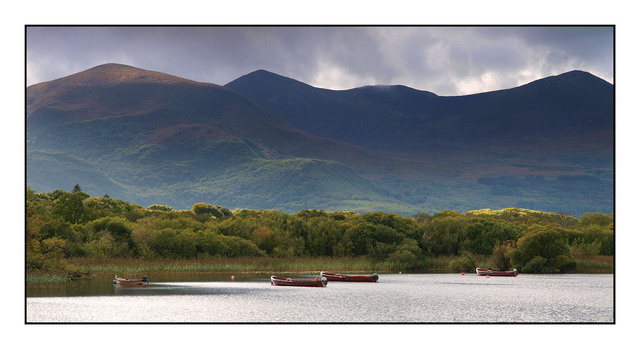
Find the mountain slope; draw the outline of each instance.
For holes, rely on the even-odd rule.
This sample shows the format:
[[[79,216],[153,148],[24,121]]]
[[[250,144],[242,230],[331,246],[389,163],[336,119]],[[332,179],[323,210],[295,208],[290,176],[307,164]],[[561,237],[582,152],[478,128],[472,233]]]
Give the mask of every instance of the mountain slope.
[[[379,210],[406,214],[450,209],[462,211],[488,207],[519,207],[579,214],[589,211],[611,212],[613,205],[613,143],[612,86],[584,72],[574,72],[541,80],[517,88],[467,96],[445,97],[403,86],[369,86],[343,91],[320,89],[261,70],[240,78],[224,87],[119,64],[106,64],[69,76],[28,87],[26,104],[27,184],[37,191],[68,189],[77,183],[91,195],[107,194],[146,206],[155,203],[186,209],[196,202],[216,203],[231,208],[270,208],[294,211],[305,208],[366,211]]]
[[[66,188],[69,179],[85,179],[81,186],[91,191],[95,186],[85,181],[89,178],[60,174],[71,158],[83,163],[104,178],[104,182],[114,183],[122,195],[144,205],[166,200],[182,208],[190,207],[195,197],[225,204],[231,207],[250,205],[254,208],[277,208],[288,202],[306,201],[310,198],[334,198],[338,196],[383,197],[366,177],[379,176],[409,168],[405,161],[386,157],[358,146],[308,134],[254,104],[243,96],[221,86],[196,82],[160,73],[117,64],[107,64],[59,79],[31,86],[27,90],[27,147],[31,155],[27,165],[28,176],[27,183],[36,190],[48,190],[53,187]],[[283,166],[285,159],[290,159],[285,167],[305,190],[287,198],[281,194],[282,188],[271,183],[287,177],[272,169]],[[57,162],[36,161],[36,154],[57,153]],[[96,195],[115,187],[95,185]],[[257,190],[255,183],[263,183],[267,189]],[[329,178],[342,186],[328,186]],[[252,166],[261,169],[249,171]],[[314,182],[322,185],[305,185]],[[305,159],[315,159],[311,164]],[[187,197],[180,193],[191,193]]]
[[[230,82],[226,86],[248,97],[266,109],[308,132],[360,145],[373,150],[421,159],[432,159],[436,156],[457,161],[468,159],[470,155],[484,157],[496,152],[508,152],[522,156],[523,153],[532,158],[548,157],[548,153],[557,151],[565,155],[580,157],[584,154],[595,154],[611,158],[613,139],[613,85],[585,72],[575,71],[539,80],[516,88],[467,96],[440,97],[428,92],[415,90],[404,86],[371,86],[342,91],[334,91],[315,88],[265,71],[257,71]],[[535,153],[539,148],[544,154]]]
[[[440,188],[456,183],[449,191],[453,195],[440,200],[459,207],[465,205],[452,198],[462,191],[468,202],[479,196],[493,205],[518,205],[542,209],[583,211],[587,206],[613,208],[614,116],[614,90],[611,84],[586,72],[574,71],[541,79],[515,88],[463,96],[444,97],[403,86],[368,86],[342,91],[320,89],[261,70],[241,77],[225,85],[307,132],[352,143],[387,154],[429,162],[431,174],[437,172],[450,179],[438,183]],[[440,201],[430,196],[429,202]],[[537,182],[529,178],[543,178]]]

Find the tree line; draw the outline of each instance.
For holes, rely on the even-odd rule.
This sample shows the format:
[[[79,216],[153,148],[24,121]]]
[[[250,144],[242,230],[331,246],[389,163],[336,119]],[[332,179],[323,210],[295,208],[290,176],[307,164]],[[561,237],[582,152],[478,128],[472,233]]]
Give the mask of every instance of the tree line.
[[[360,213],[350,212],[331,212],[309,209],[290,214],[275,210],[230,209],[217,205],[196,202],[190,210],[177,210],[165,205],[153,205],[146,207],[109,197],[91,197],[76,185],[71,192],[56,190],[49,193],[38,193],[28,187],[26,194],[26,270],[53,270],[60,268],[65,258],[80,257],[96,258],[187,259],[248,256],[281,258],[312,257],[362,257],[395,264],[402,269],[425,270],[428,258],[443,256],[455,256],[449,265],[452,271],[472,271],[476,268],[475,256],[490,257],[491,268],[504,270],[515,268],[523,272],[534,273],[570,272],[576,269],[576,257],[590,255],[614,255],[613,214],[588,213],[578,218],[569,215],[514,208],[499,210],[477,210],[463,213],[447,210],[432,214],[422,213],[407,217],[385,212]]]

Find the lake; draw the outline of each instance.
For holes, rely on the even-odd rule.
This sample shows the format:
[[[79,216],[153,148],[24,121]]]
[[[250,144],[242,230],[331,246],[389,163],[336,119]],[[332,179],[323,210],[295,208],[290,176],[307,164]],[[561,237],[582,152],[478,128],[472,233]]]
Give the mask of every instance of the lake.
[[[58,287],[27,289],[26,323],[139,323],[403,323],[614,323],[614,283],[612,274],[520,275],[516,277],[481,277],[474,274],[381,274],[378,283],[359,283],[331,282],[324,288],[288,287],[271,286],[268,276],[238,276],[232,281],[230,277],[201,281],[171,281],[155,280],[149,275],[151,283],[148,287],[119,287],[104,279],[77,280]]]

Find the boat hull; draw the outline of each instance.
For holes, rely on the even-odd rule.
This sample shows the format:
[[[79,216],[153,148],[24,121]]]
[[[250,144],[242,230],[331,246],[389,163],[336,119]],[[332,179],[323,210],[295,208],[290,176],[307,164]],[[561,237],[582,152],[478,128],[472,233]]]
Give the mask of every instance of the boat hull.
[[[310,287],[326,287],[327,282],[327,278],[317,278],[309,280],[298,280],[287,278],[280,277],[273,275],[275,276],[271,276],[271,284],[275,286],[287,286]]]
[[[476,271],[477,275],[482,276],[500,276],[511,277],[515,277],[519,274],[517,270],[511,271],[494,271],[489,269],[477,268],[476,267]]]
[[[331,273],[321,272],[321,277],[325,277],[329,281],[357,282],[377,282],[379,278],[377,273],[370,275],[351,275],[335,274]]]
[[[141,279],[131,279],[118,277],[116,274],[114,281],[112,282],[116,285],[121,286],[148,286],[149,284],[148,280],[146,276]]]

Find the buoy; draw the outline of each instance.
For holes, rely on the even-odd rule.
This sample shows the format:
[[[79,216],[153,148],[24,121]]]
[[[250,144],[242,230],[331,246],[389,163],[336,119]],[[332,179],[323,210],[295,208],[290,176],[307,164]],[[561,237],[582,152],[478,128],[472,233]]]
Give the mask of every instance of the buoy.
[[[488,276],[487,274],[486,278],[490,278],[489,274]]]
[[[463,276],[466,274],[464,272],[460,274]]]
[[[400,274],[402,274],[401,270],[399,273]]]
[[[231,280],[235,280],[235,276],[232,275],[231,278]]]

